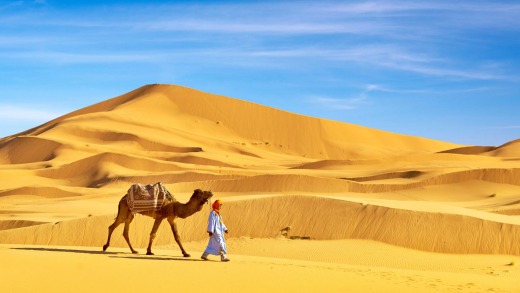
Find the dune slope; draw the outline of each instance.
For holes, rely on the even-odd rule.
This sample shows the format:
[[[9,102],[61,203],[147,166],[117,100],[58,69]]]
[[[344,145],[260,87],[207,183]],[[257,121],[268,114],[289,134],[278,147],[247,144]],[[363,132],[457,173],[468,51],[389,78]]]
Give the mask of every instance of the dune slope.
[[[399,246],[435,252],[454,253],[508,254],[520,255],[518,240],[520,236],[520,219],[513,220],[509,223],[500,222],[500,215],[490,219],[486,214],[447,214],[431,211],[415,211],[327,198],[304,196],[271,196],[254,199],[244,199],[229,201],[226,205],[226,224],[232,232],[232,237],[273,238],[282,236],[281,231],[289,227],[286,237],[296,239],[333,240],[344,239],[358,239],[373,240]],[[101,246],[106,242],[107,228],[113,221],[113,216],[101,216],[10,230],[0,231],[0,243],[42,244],[47,245]],[[204,228],[208,211],[204,211],[186,219],[177,221],[182,239],[186,241],[197,241],[206,239]],[[151,218],[138,215],[131,227],[131,240],[135,247],[146,247],[153,222]],[[168,223],[164,223],[155,241],[156,245],[161,245],[174,243]],[[115,232],[112,245],[118,247],[128,247],[121,236],[123,224]]]
[[[420,250],[450,253],[495,253],[520,255],[519,231],[520,199],[520,153],[518,140],[498,146],[465,146],[419,137],[408,136],[346,123],[296,114],[240,100],[173,85],[147,85],[125,94],[73,112],[21,133],[0,139],[0,243],[101,246],[105,240],[107,227],[115,215],[118,200],[132,183],[153,183],[161,180],[182,202],[196,188],[211,190],[228,203],[227,219],[234,230],[233,237],[280,237],[280,230],[290,226],[292,236],[314,239],[367,239]],[[196,241],[204,239],[204,226],[208,210],[179,222],[183,239]],[[139,248],[146,244],[151,226],[149,219],[138,216],[132,229],[132,238]],[[157,245],[173,242],[167,225],[163,223]],[[114,246],[125,246],[121,237],[115,237]]]

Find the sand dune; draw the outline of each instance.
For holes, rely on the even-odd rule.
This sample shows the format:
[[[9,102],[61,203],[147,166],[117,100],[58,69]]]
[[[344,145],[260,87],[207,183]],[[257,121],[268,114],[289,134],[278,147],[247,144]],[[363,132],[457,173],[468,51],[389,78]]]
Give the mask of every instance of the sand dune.
[[[50,140],[37,137],[19,136],[0,144],[0,163],[5,164],[20,164],[45,161],[48,161],[56,157],[55,151],[62,145],[60,143]],[[38,151],[34,150],[35,145],[38,149]]]
[[[504,144],[498,147],[495,150],[491,151],[492,155],[510,158],[518,158],[520,155],[520,139],[518,139]]]
[[[45,222],[38,222],[23,220],[7,220],[3,221],[0,221],[0,230],[4,230],[15,229],[23,227],[45,224]]]
[[[442,151],[441,153],[452,153],[456,154],[477,155],[487,155],[501,157],[509,157],[518,158],[520,155],[520,139],[512,141],[497,147],[483,146],[476,146],[462,147],[449,150]]]
[[[70,191],[58,188],[45,186],[28,186],[26,187],[22,187],[9,190],[5,190],[0,192],[0,197],[6,196],[21,195],[32,195],[49,198],[70,197],[79,195],[75,192]]]
[[[478,217],[478,213],[457,214],[422,211],[351,202],[343,200],[305,196],[276,196],[245,200],[231,200],[226,203],[226,221],[228,226],[233,228],[233,237],[274,238],[281,236],[281,229],[291,227],[288,237],[308,238],[318,240],[357,239],[374,240],[399,246],[435,252],[454,253],[471,253],[520,255],[518,240],[520,236],[520,219],[504,221],[508,216],[496,215]],[[86,246],[102,246],[106,240],[107,228],[113,220],[113,216],[88,218],[4,231],[0,232],[0,243]],[[196,241],[206,239],[204,229],[207,213],[199,213],[187,219],[178,221],[181,237],[187,241]],[[153,222],[150,218],[139,216],[133,223],[131,238],[136,247],[146,247]],[[164,223],[156,240],[157,245],[172,243],[173,239],[168,225]],[[126,247],[124,240],[120,237],[114,237],[114,246]],[[444,233],[431,233],[437,230]]]
[[[329,264],[334,262],[332,253],[318,253],[317,249],[340,251],[345,247],[362,251],[367,242],[374,243],[382,253],[379,264],[386,267],[385,273],[371,266],[370,274],[396,273],[402,268],[397,262],[400,253],[416,255],[418,261],[406,269],[428,271],[417,263],[429,260],[427,253],[453,254],[471,259],[476,253],[493,260],[500,255],[517,261],[520,250],[520,139],[497,146],[467,146],[388,132],[356,125],[295,114],[236,99],[206,93],[184,87],[169,85],[148,85],[123,95],[73,112],[21,133],[0,139],[0,244],[23,245],[20,256],[32,254],[25,245],[52,252],[62,252],[57,246],[88,246],[99,250],[106,239],[107,227],[114,220],[118,202],[132,183],[163,182],[179,201],[186,201],[193,190],[199,188],[212,191],[225,202],[225,221],[232,232],[230,242],[240,253],[258,259],[244,258],[236,267],[251,261],[262,263],[256,270],[263,271],[266,265],[278,266],[280,261],[289,274],[297,272],[298,261],[309,262],[337,273]],[[209,211],[205,210],[177,223],[181,236],[198,253],[204,248],[206,216]],[[131,226],[131,240],[142,251],[146,245],[152,224],[151,219],[138,215]],[[167,223],[162,225],[155,245],[171,248],[174,255],[177,251]],[[119,227],[113,238],[113,249],[127,250]],[[481,276],[466,268],[454,271],[466,274],[469,281],[483,285]],[[363,259],[347,257],[342,264],[362,265]],[[356,278],[361,291],[370,291],[371,286]],[[316,256],[302,256],[303,251],[313,245]],[[388,284],[381,278],[374,278],[383,288]],[[341,289],[344,283],[333,283],[330,288]],[[400,290],[414,292],[413,287],[396,287]],[[293,249],[286,249],[276,254],[278,248],[292,245]],[[280,230],[288,227],[291,231],[283,237]],[[420,292],[434,287],[419,287]],[[84,257],[96,257],[89,251]],[[444,282],[453,282],[446,274]],[[459,289],[471,291],[471,285]],[[449,268],[438,268],[447,274]],[[261,252],[255,246],[266,247]],[[291,255],[290,261],[282,255]]]

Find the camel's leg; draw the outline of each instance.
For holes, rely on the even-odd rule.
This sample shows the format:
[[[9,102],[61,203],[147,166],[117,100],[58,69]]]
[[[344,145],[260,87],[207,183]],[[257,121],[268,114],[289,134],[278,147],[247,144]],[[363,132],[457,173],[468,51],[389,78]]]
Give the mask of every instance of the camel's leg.
[[[159,218],[155,220],[152,230],[150,234],[149,242],[147,250],[147,255],[154,255],[151,250],[152,244],[156,236],[156,233],[159,227],[163,220],[163,218]]]
[[[115,220],[113,224],[109,226],[108,231],[108,236],[106,244],[103,247],[103,251],[106,251],[110,244],[111,237],[113,232],[118,226],[124,222],[128,215],[128,208],[121,201],[118,205],[118,213]]]
[[[124,237],[132,253],[137,254],[135,253],[139,253],[135,250],[134,250],[130,242],[129,237],[129,227],[134,217],[135,216],[131,213],[130,212],[127,218],[126,217],[125,224],[123,234]]]
[[[181,240],[179,235],[178,235],[176,223],[174,222],[174,218],[168,218],[168,221],[171,227],[175,241],[176,241],[180,248],[184,257],[190,257],[190,255],[186,252],[181,243]]]
[[[123,220],[119,218],[116,218],[113,224],[109,226],[108,230],[109,230],[108,234],[108,238],[106,243],[103,247],[103,251],[107,251],[105,250],[109,247],[110,243],[111,236],[113,232],[119,225],[123,223]]]

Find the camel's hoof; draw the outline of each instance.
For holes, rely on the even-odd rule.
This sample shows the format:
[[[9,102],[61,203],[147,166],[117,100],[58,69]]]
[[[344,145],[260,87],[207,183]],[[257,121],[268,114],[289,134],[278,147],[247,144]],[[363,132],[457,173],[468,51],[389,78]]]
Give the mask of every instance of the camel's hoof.
[[[147,255],[153,255],[155,254],[150,251],[145,254]]]
[[[103,245],[103,251],[107,251],[106,250],[108,247],[108,245]]]
[[[190,257],[190,254],[184,253],[186,254],[183,254],[184,257]]]
[[[138,251],[133,250],[132,253],[134,254],[138,254]]]

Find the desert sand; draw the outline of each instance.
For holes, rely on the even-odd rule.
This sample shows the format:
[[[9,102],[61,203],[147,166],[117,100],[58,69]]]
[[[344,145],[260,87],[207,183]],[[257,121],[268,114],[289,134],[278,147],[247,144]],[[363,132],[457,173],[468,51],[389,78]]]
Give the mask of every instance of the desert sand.
[[[155,292],[160,289],[181,292],[470,292],[520,292],[520,139],[497,146],[469,146],[398,134],[346,123],[299,115],[228,97],[223,97],[175,85],[147,85],[128,93],[73,112],[21,133],[0,139],[0,260],[1,292]],[[116,217],[118,201],[133,183],[149,184],[161,181],[179,202],[187,202],[194,189],[210,190],[224,202],[223,218],[230,231],[227,239],[230,262],[222,263],[214,255],[209,262],[199,258],[207,242],[206,226],[209,206],[191,217],[176,220],[184,246],[192,257],[184,258],[174,240],[169,225],[164,221],[154,243],[154,257],[145,254],[153,219],[137,214],[130,228],[130,240],[140,254],[132,254],[122,236],[123,226],[116,228],[108,251],[102,251],[110,225]]]

